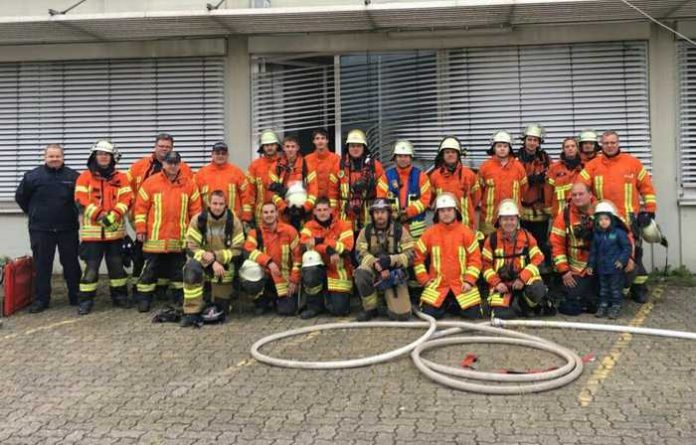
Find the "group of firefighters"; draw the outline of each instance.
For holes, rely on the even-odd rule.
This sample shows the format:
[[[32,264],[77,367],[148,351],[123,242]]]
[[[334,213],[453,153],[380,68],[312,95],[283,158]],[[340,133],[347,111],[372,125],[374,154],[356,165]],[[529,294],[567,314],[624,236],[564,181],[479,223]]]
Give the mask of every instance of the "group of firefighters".
[[[133,164],[126,174],[115,170],[120,153],[109,141],[101,140],[93,145],[87,168],[76,181],[75,199],[81,211],[80,256],[84,263],[78,296],[78,314],[92,311],[102,258],[106,259],[113,305],[127,307],[134,303],[140,312],[149,312],[156,292],[167,287],[172,303],[180,309],[180,326],[199,326],[206,321],[221,321],[229,313],[232,296],[240,292],[253,298],[257,315],[272,311],[309,318],[326,311],[334,315],[348,315],[354,293],[360,297],[363,309],[356,317],[363,322],[381,314],[395,320],[408,320],[414,306],[437,319],[454,312],[470,319],[489,314],[503,318],[535,314],[577,314],[597,311],[597,280],[587,268],[595,205],[603,205],[625,224],[631,243],[631,257],[624,269],[626,290],[637,303],[647,301],[646,272],[642,262],[643,233],[655,227],[656,198],[649,174],[639,160],[621,149],[617,133],[608,130],[600,137],[590,129],[563,141],[561,158],[553,163],[543,148],[544,130],[534,123],[523,130],[520,147],[515,150],[510,132],[498,131],[492,137],[487,159],[476,172],[462,164],[467,152],[455,136],[441,139],[433,168],[427,173],[414,165],[414,146],[407,140],[398,140],[393,147],[393,167],[386,170],[370,151],[364,131],[356,129],[348,132],[343,157],[330,151],[328,133],[320,128],[312,133],[313,153],[303,157],[298,139],[289,135],[282,140],[270,129],[260,135],[258,155],[246,172],[229,162],[227,145],[221,141],[212,146],[211,162],[194,173],[175,150],[172,135],[158,134],[153,153]],[[123,251],[128,219],[136,235],[132,248],[134,287],[129,299]]]

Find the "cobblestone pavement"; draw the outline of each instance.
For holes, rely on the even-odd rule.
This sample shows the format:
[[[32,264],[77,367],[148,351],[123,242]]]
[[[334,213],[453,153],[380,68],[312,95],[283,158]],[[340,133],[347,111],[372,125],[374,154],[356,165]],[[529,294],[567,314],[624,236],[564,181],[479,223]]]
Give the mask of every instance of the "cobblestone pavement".
[[[326,316],[312,322],[274,316],[256,317],[239,309],[228,324],[185,330],[174,324],[150,324],[150,315],[114,308],[102,297],[92,314],[79,318],[60,296],[49,311],[36,315],[22,313],[5,320],[0,332],[0,395],[0,444],[76,443],[83,444],[195,444],[218,443],[268,444],[415,444],[419,443],[544,444],[696,444],[696,355],[693,342],[614,334],[547,330],[529,330],[586,354],[593,353],[598,359],[589,363],[582,377],[570,386],[542,394],[519,396],[481,396],[446,389],[421,376],[407,357],[369,368],[338,371],[303,371],[269,367],[251,360],[248,349],[255,340],[274,332],[333,320]],[[290,339],[269,346],[267,350],[279,356],[309,359],[354,357],[385,351],[417,337],[420,331],[392,329],[325,333]],[[627,304],[620,322],[672,329],[694,329],[693,289],[666,288],[654,305]],[[476,346],[452,347],[427,354],[442,363],[456,364],[469,352],[479,355],[481,369],[548,367],[558,362],[553,356],[523,348]],[[592,316],[580,316],[576,321],[597,322]]]

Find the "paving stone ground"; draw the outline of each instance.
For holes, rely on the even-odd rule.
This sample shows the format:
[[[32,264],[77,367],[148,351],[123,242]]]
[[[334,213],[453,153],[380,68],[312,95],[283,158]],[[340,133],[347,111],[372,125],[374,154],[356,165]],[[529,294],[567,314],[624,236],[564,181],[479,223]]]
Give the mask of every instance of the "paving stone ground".
[[[36,315],[21,313],[6,319],[0,331],[0,444],[229,444],[469,444],[696,444],[696,346],[693,342],[606,333],[550,330],[527,330],[586,354],[596,354],[579,380],[561,389],[539,394],[519,396],[486,396],[454,391],[430,382],[405,358],[372,367],[338,371],[304,371],[270,367],[250,359],[249,348],[257,339],[278,331],[334,320],[327,316],[311,321],[275,316],[255,317],[244,307],[235,312],[230,323],[196,330],[179,328],[176,324],[152,324],[149,315],[112,307],[103,293],[92,314],[79,318],[61,295],[55,297],[50,310]],[[269,346],[265,350],[281,357],[304,359],[332,359],[362,356],[392,349],[418,337],[421,330],[373,329],[362,331],[339,331],[289,339]],[[553,355],[514,347],[461,346],[432,351],[427,357],[455,366],[468,352],[479,355],[481,369],[549,367],[560,362]],[[683,330],[695,329],[694,289],[667,287],[644,321],[644,326]],[[619,323],[629,324],[641,307],[628,301]],[[572,321],[598,322],[593,316],[580,316]],[[593,383],[599,366],[606,371]]]

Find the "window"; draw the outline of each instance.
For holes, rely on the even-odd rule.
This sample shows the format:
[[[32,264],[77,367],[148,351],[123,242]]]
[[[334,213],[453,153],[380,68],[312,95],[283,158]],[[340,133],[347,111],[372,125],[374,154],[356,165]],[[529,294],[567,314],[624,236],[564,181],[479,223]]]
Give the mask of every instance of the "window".
[[[685,42],[679,42],[680,104],[679,129],[680,182],[682,195],[696,195],[696,48]]]

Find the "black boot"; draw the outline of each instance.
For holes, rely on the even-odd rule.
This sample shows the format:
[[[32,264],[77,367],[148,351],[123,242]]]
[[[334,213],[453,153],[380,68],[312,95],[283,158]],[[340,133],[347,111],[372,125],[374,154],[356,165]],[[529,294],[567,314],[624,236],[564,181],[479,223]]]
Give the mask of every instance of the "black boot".
[[[362,311],[357,315],[355,320],[358,322],[364,322],[369,321],[374,318],[378,315],[378,313],[377,309],[374,309],[370,310],[364,310]]]
[[[47,303],[40,301],[35,301],[28,307],[28,312],[34,314],[42,312],[47,309],[48,309],[49,305]]]
[[[632,299],[636,302],[640,304],[645,304],[648,300],[648,290],[646,285],[643,284],[639,285],[633,285],[630,291]]]
[[[78,315],[86,315],[90,313],[92,309],[94,304],[93,300],[85,300],[80,302],[78,308],[78,312],[77,310]]]
[[[145,296],[140,295],[137,301],[137,308],[138,312],[145,313],[150,311],[151,305],[151,299]]]
[[[307,308],[300,313],[300,318],[303,319],[308,319],[313,318],[319,315],[320,313],[319,309],[313,308]]]

